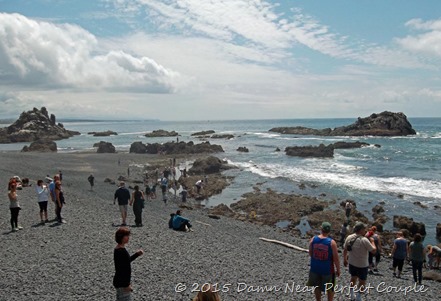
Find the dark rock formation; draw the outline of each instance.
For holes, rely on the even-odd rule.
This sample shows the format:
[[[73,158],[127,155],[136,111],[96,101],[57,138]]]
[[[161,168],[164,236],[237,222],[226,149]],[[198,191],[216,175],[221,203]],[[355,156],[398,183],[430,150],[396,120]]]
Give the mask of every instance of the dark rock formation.
[[[393,226],[399,229],[404,229],[409,231],[412,236],[417,233],[419,233],[423,236],[427,235],[426,234],[425,225],[426,224],[418,222],[414,222],[412,218],[409,218],[405,216],[399,216],[395,215],[393,218]]]
[[[208,130],[206,131],[202,131],[191,134],[191,136],[205,136],[210,135],[215,133],[215,131],[213,130]]]
[[[286,147],[285,150],[286,155],[290,156],[309,157],[333,157],[334,153],[334,148],[329,146],[325,146],[324,144],[320,144],[319,146],[302,146]]]
[[[229,217],[233,217],[235,214],[233,210],[232,210],[226,205],[222,203],[223,204],[218,205],[213,208],[209,210],[210,214],[216,215],[220,215]]]
[[[234,135],[230,134],[215,134],[210,137],[213,139],[230,139],[234,138]]]
[[[100,143],[96,143],[92,146],[95,147],[97,147],[97,153],[114,153],[116,152],[115,148],[112,144],[112,143],[107,142],[103,141],[98,142]]]
[[[278,146],[275,150],[276,152],[280,152],[281,151],[279,147]]]
[[[180,135],[177,132],[173,131],[171,131],[171,132],[160,129],[158,130],[154,130],[153,132],[145,134],[145,137],[174,137]]]
[[[40,139],[31,143],[29,147],[28,146],[24,146],[22,150],[22,152],[57,152],[57,145],[54,141],[47,139]]]
[[[280,127],[271,129],[268,131],[284,134],[309,135],[330,136],[398,136],[415,135],[416,133],[407,119],[406,115],[402,113],[395,113],[386,111],[379,114],[373,114],[368,117],[362,118],[358,118],[356,122],[350,125],[339,127],[332,129],[314,129],[302,127]]]
[[[101,137],[114,135],[118,135],[118,133],[113,131],[107,130],[108,131],[98,132],[88,132],[89,135],[92,135],[97,137]]]
[[[36,107],[31,111],[23,112],[17,120],[13,124],[8,127],[0,129],[0,143],[31,142],[41,139],[58,140],[68,138],[74,135],[78,135],[81,133],[74,131],[66,130],[61,123],[56,124],[56,118],[52,113],[50,118],[46,108],[42,107],[39,111]]]
[[[228,164],[227,162],[223,161],[218,158],[213,156],[211,156],[204,158],[200,158],[195,161],[189,171],[189,174],[194,175],[201,175],[217,173],[231,168]]]
[[[131,145],[130,150],[131,153],[141,153],[156,154],[160,153],[169,154],[188,154],[207,153],[211,153],[224,152],[222,147],[219,145],[212,145],[208,142],[204,142],[199,144],[195,144],[191,141],[187,143],[182,141],[178,143],[173,142],[169,142],[162,144],[157,143],[144,145],[142,142],[135,142]]]
[[[369,146],[370,144],[363,142],[355,141],[357,142],[348,142],[340,141],[329,145],[329,147],[331,147],[335,149],[344,149],[359,148]]]
[[[250,150],[246,147],[238,147],[237,151],[241,152],[245,152],[248,153],[249,151]]]

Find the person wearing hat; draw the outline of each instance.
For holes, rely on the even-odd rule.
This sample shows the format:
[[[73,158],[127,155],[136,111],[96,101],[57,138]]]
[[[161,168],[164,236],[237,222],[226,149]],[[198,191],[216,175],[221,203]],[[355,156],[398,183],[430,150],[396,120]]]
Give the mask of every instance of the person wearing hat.
[[[309,254],[311,258],[309,277],[307,285],[315,287],[314,291],[315,297],[317,301],[321,301],[322,292],[326,293],[329,301],[332,301],[334,296],[335,278],[340,276],[340,266],[337,247],[337,243],[329,235],[331,231],[331,224],[328,222],[323,222],[321,228],[321,234],[313,237],[309,243]]]
[[[365,237],[366,231],[366,225],[361,222],[357,222],[352,230],[355,232],[347,237],[344,244],[343,257],[344,265],[345,267],[349,266],[349,272],[351,276],[350,283],[350,294],[351,300],[361,300],[361,295],[365,288],[368,272],[369,260],[369,252],[376,254],[376,247],[372,237],[369,238]],[[354,292],[354,287],[357,292],[356,299]]]
[[[130,193],[126,187],[125,186],[125,182],[120,182],[119,188],[115,191],[114,198],[114,205],[117,199],[118,201],[119,208],[121,215],[122,221],[121,225],[126,227],[127,210],[128,204],[131,197]]]

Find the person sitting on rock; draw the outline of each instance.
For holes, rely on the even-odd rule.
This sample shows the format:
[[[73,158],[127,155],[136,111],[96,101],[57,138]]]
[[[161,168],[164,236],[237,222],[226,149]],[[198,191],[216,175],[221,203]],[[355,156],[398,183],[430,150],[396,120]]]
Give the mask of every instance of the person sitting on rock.
[[[178,209],[176,213],[173,217],[172,224],[173,229],[179,231],[192,231],[191,229],[192,225],[190,224],[190,220],[181,216],[181,211],[179,210]]]
[[[429,269],[432,269],[439,268],[441,260],[441,248],[437,246],[428,245],[427,248],[428,261]]]

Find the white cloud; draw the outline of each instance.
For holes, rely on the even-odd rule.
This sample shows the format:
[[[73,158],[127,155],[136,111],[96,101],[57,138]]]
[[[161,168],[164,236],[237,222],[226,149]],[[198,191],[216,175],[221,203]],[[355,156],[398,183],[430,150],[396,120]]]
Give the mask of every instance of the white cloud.
[[[179,73],[169,69],[146,57],[135,57],[125,52],[116,50],[105,53],[101,52],[96,37],[87,31],[75,25],[65,24],[57,24],[30,19],[18,14],[12,14],[0,13],[0,73],[0,84],[29,85],[39,85],[43,87],[61,88],[117,90],[130,89],[137,91],[160,93],[167,93],[174,92],[182,82]]]
[[[406,37],[401,39],[397,39],[397,42],[404,48],[408,50],[438,57],[441,57],[441,19],[428,21],[425,22],[420,19],[412,19],[405,24],[411,29],[424,32],[414,35],[409,35]]]

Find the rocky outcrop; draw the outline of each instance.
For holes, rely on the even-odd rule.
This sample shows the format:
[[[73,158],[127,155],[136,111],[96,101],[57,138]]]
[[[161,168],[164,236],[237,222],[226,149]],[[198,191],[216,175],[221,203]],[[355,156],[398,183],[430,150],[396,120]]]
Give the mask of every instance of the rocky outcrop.
[[[96,137],[101,137],[114,135],[118,135],[118,133],[110,130],[106,130],[108,131],[96,132],[88,132],[89,135],[92,135]]]
[[[406,115],[402,113],[395,113],[386,111],[379,114],[373,114],[368,117],[362,118],[359,117],[353,124],[332,129],[328,128],[324,129],[314,129],[303,127],[280,127],[271,129],[268,131],[284,134],[309,135],[330,136],[402,136],[413,135],[417,134],[408,120]]]
[[[39,139],[39,140],[32,142],[28,148],[28,146],[24,146],[22,150],[22,152],[57,152],[57,145],[54,141],[47,139]]]
[[[203,175],[217,173],[231,168],[233,167],[229,166],[227,162],[223,161],[218,158],[213,156],[211,156],[204,158],[200,158],[195,161],[189,171],[189,174],[194,175]]]
[[[250,150],[246,147],[238,147],[237,151],[240,152],[244,152],[248,153],[249,151]]]
[[[234,135],[230,134],[215,134],[210,137],[213,139],[230,139],[234,138]]]
[[[165,154],[188,154],[211,153],[224,152],[223,148],[219,145],[212,145],[208,142],[204,142],[199,144],[195,144],[191,141],[187,143],[182,141],[178,143],[173,142],[169,142],[162,144],[156,143],[144,145],[142,142],[136,142],[131,145],[130,150],[131,153],[139,153],[156,154],[160,153]]]
[[[95,147],[97,147],[97,153],[114,153],[116,152],[115,148],[112,144],[112,143],[107,142],[103,141],[98,142],[100,143],[96,143],[92,146]]]
[[[215,133],[215,131],[213,130],[208,130],[206,131],[202,131],[191,134],[191,136],[205,136],[210,135]]]
[[[334,148],[329,146],[325,146],[324,144],[320,144],[319,146],[300,146],[286,147],[285,150],[286,155],[290,156],[307,157],[315,157],[328,158],[333,157],[334,153]]]
[[[180,135],[177,132],[173,131],[167,131],[160,129],[158,130],[154,130],[153,132],[145,134],[145,137],[174,137]]]
[[[43,106],[39,111],[36,107],[31,111],[21,113],[20,117],[13,124],[8,127],[0,129],[0,143],[31,142],[41,139],[57,140],[69,138],[75,135],[79,135],[81,133],[74,131],[66,130],[61,123],[56,124],[56,117],[52,114],[49,116],[47,109]]]
[[[340,141],[329,145],[329,147],[331,147],[335,149],[344,149],[359,148],[366,147],[370,145],[369,143],[361,142],[358,141],[354,142],[348,142]]]
[[[423,236],[425,236],[426,235],[425,224],[420,222],[416,222],[411,218],[404,216],[400,216],[394,215],[393,218],[393,226],[399,229],[401,229],[408,230],[412,236],[417,233],[419,233]]]

